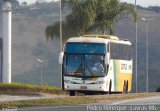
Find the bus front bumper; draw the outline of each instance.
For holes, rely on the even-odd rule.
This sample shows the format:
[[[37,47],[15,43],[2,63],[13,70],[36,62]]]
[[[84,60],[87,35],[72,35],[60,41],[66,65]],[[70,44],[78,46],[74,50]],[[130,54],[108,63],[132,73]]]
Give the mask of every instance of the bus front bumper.
[[[88,85],[80,84],[64,84],[65,91],[66,90],[71,90],[84,91],[108,91],[106,87],[106,85],[102,84],[95,84],[97,85],[93,84],[94,85],[86,84]]]

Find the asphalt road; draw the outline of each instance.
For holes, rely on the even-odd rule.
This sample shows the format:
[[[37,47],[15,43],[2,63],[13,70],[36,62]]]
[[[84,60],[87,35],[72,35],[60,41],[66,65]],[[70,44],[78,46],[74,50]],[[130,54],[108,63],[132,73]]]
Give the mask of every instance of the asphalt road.
[[[113,105],[160,105],[160,96],[158,97],[151,97],[138,99],[128,100],[121,101],[110,104]]]
[[[85,105],[69,106],[60,106],[44,107],[32,107],[28,108],[18,109],[18,111],[160,111],[160,96],[158,97],[152,97],[137,99],[129,100],[115,101],[111,103],[108,102],[104,103],[98,103]]]
[[[67,97],[62,95],[61,96],[57,95],[47,96],[10,96],[4,95],[6,96],[0,96],[0,102],[5,102],[14,101],[27,100],[32,100],[45,99],[49,99],[60,98]]]
[[[28,108],[18,109],[18,111],[87,111],[86,105],[78,105],[76,106],[60,106],[46,107],[34,107]]]

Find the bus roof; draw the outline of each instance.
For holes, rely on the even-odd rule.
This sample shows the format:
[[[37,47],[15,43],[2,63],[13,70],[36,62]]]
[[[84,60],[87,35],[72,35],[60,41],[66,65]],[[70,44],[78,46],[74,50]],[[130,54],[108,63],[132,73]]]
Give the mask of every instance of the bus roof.
[[[108,44],[108,42],[120,43],[125,44],[131,45],[131,42],[126,39],[121,39],[116,36],[108,35],[84,35],[82,36],[70,38],[66,41],[69,42],[78,42],[93,43],[101,43]]]

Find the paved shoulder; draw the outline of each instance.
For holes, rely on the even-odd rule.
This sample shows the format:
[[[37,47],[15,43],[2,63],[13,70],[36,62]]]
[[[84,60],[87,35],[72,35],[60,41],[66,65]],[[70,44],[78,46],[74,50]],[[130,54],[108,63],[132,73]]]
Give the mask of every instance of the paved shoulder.
[[[62,96],[57,95],[47,96],[17,96],[5,95],[1,95],[0,98],[0,102],[6,102],[13,101],[26,100],[30,100],[43,99],[47,99],[58,98],[62,98],[67,96],[60,95]]]
[[[150,97],[138,99],[126,100],[115,102],[110,105],[160,105],[160,96],[156,96],[158,97]]]
[[[43,107],[37,107],[23,108],[17,110],[19,111],[87,111],[86,105],[77,105],[75,106],[57,106]]]

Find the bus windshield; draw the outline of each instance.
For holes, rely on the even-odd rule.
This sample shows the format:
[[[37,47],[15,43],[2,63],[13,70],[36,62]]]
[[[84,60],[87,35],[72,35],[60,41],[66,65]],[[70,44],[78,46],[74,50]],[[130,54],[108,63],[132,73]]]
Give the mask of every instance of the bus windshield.
[[[74,76],[78,76],[82,77],[87,76],[105,76],[105,70],[104,59],[104,55],[99,55],[83,54],[80,55],[76,54],[67,54],[66,56],[65,54],[64,65],[64,75]]]
[[[97,43],[68,43],[66,44],[65,53],[72,53],[87,54],[105,54],[106,52],[105,44]]]

